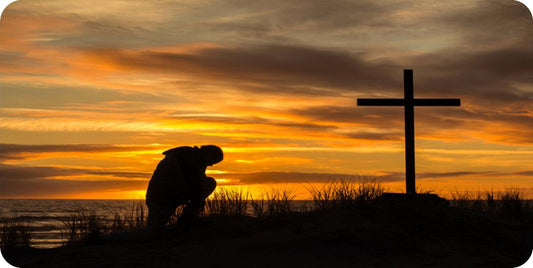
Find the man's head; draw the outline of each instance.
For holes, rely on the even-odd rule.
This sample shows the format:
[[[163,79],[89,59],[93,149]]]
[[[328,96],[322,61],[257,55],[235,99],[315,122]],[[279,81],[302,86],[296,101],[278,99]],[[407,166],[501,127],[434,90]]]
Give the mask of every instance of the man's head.
[[[213,145],[202,145],[200,149],[203,159],[204,160],[206,165],[210,166],[219,162],[223,160],[223,153],[220,147]]]

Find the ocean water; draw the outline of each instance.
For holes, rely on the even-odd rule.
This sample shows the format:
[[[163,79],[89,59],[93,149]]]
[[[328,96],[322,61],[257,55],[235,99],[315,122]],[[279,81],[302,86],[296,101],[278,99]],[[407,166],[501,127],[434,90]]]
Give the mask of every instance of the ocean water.
[[[63,242],[61,231],[64,227],[63,221],[81,212],[94,213],[99,216],[102,216],[111,221],[116,213],[120,215],[130,215],[135,205],[144,202],[140,200],[32,200],[26,199],[20,200],[0,200],[0,223],[4,222],[8,219],[14,219],[19,220],[25,223],[31,228],[33,233],[32,242],[32,247],[44,248],[48,248],[61,246]]]
[[[65,229],[64,225],[64,221],[83,212],[94,214],[105,217],[110,224],[116,214],[122,215],[132,215],[132,211],[137,205],[141,204],[145,206],[144,212],[146,216],[148,210],[144,204],[144,200],[50,200],[25,199],[0,199],[0,224],[10,219],[20,220],[31,228],[32,232],[32,246],[38,248],[49,248],[62,246],[63,242],[61,231]],[[293,200],[292,202],[295,209],[300,211],[308,209],[309,201]],[[252,209],[250,205],[247,213],[252,214]]]

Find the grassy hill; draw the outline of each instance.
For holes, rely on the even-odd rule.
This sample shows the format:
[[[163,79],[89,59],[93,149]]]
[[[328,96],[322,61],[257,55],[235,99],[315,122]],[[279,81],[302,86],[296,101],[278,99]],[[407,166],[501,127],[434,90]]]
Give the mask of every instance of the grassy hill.
[[[214,211],[199,220],[194,226],[172,225],[163,234],[153,237],[142,231],[115,232],[89,241],[81,241],[74,245],[51,249],[19,248],[6,249],[2,252],[9,263],[21,267],[250,267],[421,267],[515,267],[524,263],[530,256],[533,248],[533,219],[530,208],[522,207],[519,214],[498,213],[466,206],[448,206],[425,201],[387,200],[379,197],[346,205],[330,205],[311,211],[299,212],[281,209],[285,203],[281,202],[268,213],[268,206],[264,206],[263,215],[249,216],[244,213]]]

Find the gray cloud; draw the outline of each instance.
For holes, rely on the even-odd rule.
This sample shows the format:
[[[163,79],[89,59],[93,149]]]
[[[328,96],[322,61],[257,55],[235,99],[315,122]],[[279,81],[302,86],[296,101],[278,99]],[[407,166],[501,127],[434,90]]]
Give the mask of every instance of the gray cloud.
[[[429,172],[421,173],[417,174],[417,178],[423,179],[432,178],[438,178],[468,176],[484,176],[488,177],[501,176],[533,176],[533,171],[506,172],[488,171],[475,172],[461,171],[456,172],[443,172],[439,173]]]
[[[9,180],[24,180],[38,178],[47,178],[52,177],[67,176],[78,175],[85,174],[82,171],[75,169],[60,168],[52,167],[30,167],[0,164],[0,180],[4,181]]]
[[[175,44],[192,40],[203,42],[226,42],[231,39],[237,42],[244,40],[256,42],[270,41],[293,42],[297,38],[295,33],[315,35],[319,34],[333,36],[337,31],[356,27],[391,28],[390,17],[397,9],[406,8],[414,4],[409,2],[385,1],[378,2],[369,0],[325,2],[279,1],[239,1],[202,2],[158,1],[148,1],[131,3],[122,1],[108,1],[97,3],[71,5],[55,1],[46,5],[30,3],[23,6],[20,10],[37,17],[50,14],[66,19],[78,28],[74,31],[63,35],[52,31],[48,35],[51,39],[41,41],[48,44],[71,47],[111,46],[130,47],[140,47],[153,44]],[[105,10],[94,10],[95,5],[104,5],[110,8]],[[115,16],[114,10],[120,10],[122,16]],[[368,34],[361,33],[360,39]]]
[[[493,105],[506,106],[533,100],[533,91],[516,87],[517,83],[533,84],[533,50],[527,47],[515,46],[510,46],[505,48],[491,49],[483,51],[474,51],[446,50],[415,57],[411,60],[418,63],[415,69],[415,93],[427,95],[431,93],[440,95],[461,97],[480,106]]]
[[[229,173],[216,175],[216,178],[231,179],[233,184],[265,184],[288,183],[321,183],[339,181],[361,181],[375,180],[383,182],[405,181],[405,173],[399,172],[384,172],[384,175],[376,176],[372,176],[356,174],[321,173],[280,172],[258,172],[256,173]],[[417,173],[417,180],[440,178],[445,178],[465,176],[484,176],[488,177],[501,176],[533,176],[533,171],[505,172],[501,172],[483,171],[479,172],[461,171],[455,172],[425,172]]]
[[[470,176],[474,175],[493,176],[497,176],[506,175],[496,172],[469,172],[462,171],[458,172],[448,172],[434,173],[436,172],[430,173],[432,172],[421,173],[417,174],[417,178],[421,179],[428,178],[442,178],[449,177]]]
[[[294,31],[299,32],[309,30],[314,32],[319,31],[328,32],[347,28],[369,26],[377,27],[391,25],[387,18],[397,9],[411,5],[411,3],[403,2],[404,3],[382,1],[378,2],[366,0],[354,1],[336,1],[332,2],[318,1],[303,2],[299,1],[254,1],[253,5],[246,1],[236,0],[238,1],[223,1],[221,10],[232,10],[233,16],[228,15],[229,19],[221,21],[216,20],[200,23],[200,27],[214,31],[235,32],[246,38],[245,34],[255,37],[273,37],[281,31]],[[255,16],[237,16],[241,14],[251,14]]]
[[[174,118],[182,120],[200,121],[207,123],[214,123],[237,124],[243,124],[262,125],[277,126],[307,130],[328,130],[338,128],[332,125],[329,125],[305,122],[278,121],[266,119],[259,116],[251,117],[241,117],[219,116],[202,116],[186,115],[174,114],[169,118]]]
[[[101,171],[83,171],[87,174],[93,175],[108,176],[116,177],[121,178],[128,178],[145,179],[149,179],[153,173],[149,172],[123,172],[117,171],[113,172]]]
[[[145,189],[148,181],[150,177],[150,173],[136,172],[113,172],[89,170],[69,168],[45,167],[9,165],[0,164],[0,197],[5,198],[25,196],[34,196],[36,197],[57,194],[71,194],[95,191],[100,191],[121,189],[125,191],[130,190],[134,190]],[[61,177],[76,176],[78,175],[94,175],[94,179],[64,179]],[[111,176],[119,178],[115,180],[104,179],[98,180],[98,176]]]
[[[360,124],[374,128],[379,129],[380,133],[363,131],[359,131],[346,134],[347,137],[376,140],[399,140],[403,138],[403,130],[404,126],[403,111],[403,107],[359,107],[354,105],[353,107],[335,106],[318,106],[305,109],[290,110],[290,112],[301,116],[310,118],[310,120],[323,120],[329,122],[338,122]],[[417,125],[424,127],[418,130],[419,134],[423,134],[434,129],[458,129],[464,127],[464,122],[468,118],[461,115],[467,113],[457,108],[444,108],[426,107],[424,108],[417,108],[415,114]],[[458,111],[450,111],[450,109],[455,109]],[[473,115],[468,116],[473,118]]]
[[[57,152],[120,152],[124,151],[147,150],[154,149],[154,146],[127,146],[109,145],[87,144],[66,144],[44,145],[32,145],[10,144],[0,144],[0,160],[5,159],[21,159],[25,158],[29,155],[42,153]]]
[[[390,131],[390,130],[387,132],[381,133],[368,132],[364,132],[362,131],[345,134],[343,136],[356,139],[371,140],[380,140],[395,141],[399,141],[403,140],[404,135],[402,132],[394,131]]]
[[[0,101],[2,108],[19,108],[42,109],[50,109],[53,111],[63,111],[65,106],[69,107],[69,112],[77,108],[81,110],[91,109],[91,105],[102,105],[107,102],[119,101],[127,103],[130,109],[138,108],[139,105],[147,105],[147,103],[161,103],[169,100],[162,96],[153,94],[149,92],[128,92],[128,93],[91,87],[52,85],[40,85],[27,84],[21,85],[18,83],[6,83],[2,82],[2,98]],[[106,108],[113,109],[112,111],[100,109],[99,112],[117,112],[117,110],[126,108],[118,105],[115,105],[119,107],[110,107],[108,104]],[[36,64],[23,64],[26,66],[44,66],[37,62]],[[47,96],[42,98],[35,98],[35,96],[41,96],[41,94]]]
[[[216,178],[220,178],[236,180],[235,184],[266,184],[273,183],[271,184],[280,183],[318,183],[338,181],[342,180],[347,181],[353,180],[357,181],[358,179],[367,180],[375,179],[386,180],[397,180],[397,178],[393,178],[389,176],[385,177],[377,177],[346,174],[326,173],[310,173],[288,172],[258,172],[256,173],[229,173],[216,175]]]
[[[89,53],[94,57],[98,57],[109,60],[124,68],[189,75],[203,78],[207,78],[216,83],[230,82],[237,83],[259,83],[269,87],[268,92],[284,94],[293,92],[284,92],[292,86],[308,86],[337,87],[354,89],[377,88],[388,88],[399,83],[400,78],[392,75],[397,68],[391,63],[379,61],[368,61],[346,52],[297,46],[271,45],[267,46],[222,48],[209,48],[203,49],[194,54],[168,53],[149,51],[143,51],[134,53],[116,49],[106,50],[97,50]],[[282,84],[281,90],[277,86]]]
[[[41,166],[30,166],[10,165],[0,164],[0,180],[21,180],[41,178],[52,178],[69,176],[84,175],[110,176],[122,178],[130,178],[145,179],[150,178],[151,173],[143,172],[133,172],[111,171],[97,171],[90,169],[69,168],[65,168]]]
[[[521,171],[516,173],[518,175],[530,176],[533,176],[533,171]]]
[[[386,108],[378,107],[357,107],[354,100],[354,105],[349,107],[345,106],[316,106],[305,109],[293,109],[289,112],[302,116],[305,116],[316,120],[336,122],[357,123],[370,125],[377,124],[379,125],[380,120],[387,120],[387,125],[391,126],[389,122],[398,122],[395,126],[403,126],[403,114],[401,111],[402,107],[390,107]]]
[[[530,40],[533,36],[533,31],[530,13],[526,6],[516,1],[497,0],[493,1],[473,1],[474,5],[459,7],[453,12],[442,12],[436,17],[427,22],[430,24],[446,25],[455,31],[461,34],[461,40],[467,50],[468,46],[479,47],[484,47],[492,45],[498,45],[503,40],[516,39],[517,36]]]

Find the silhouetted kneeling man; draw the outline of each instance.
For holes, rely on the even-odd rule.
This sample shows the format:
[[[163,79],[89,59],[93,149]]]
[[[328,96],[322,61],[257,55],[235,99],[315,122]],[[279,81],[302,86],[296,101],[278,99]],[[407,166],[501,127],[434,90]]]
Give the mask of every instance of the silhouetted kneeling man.
[[[146,195],[146,201],[149,211],[147,222],[147,230],[152,231],[158,231],[162,230],[169,219],[175,212],[176,208],[180,205],[185,205],[182,216],[184,220],[189,220],[195,218],[204,207],[206,198],[213,192],[216,187],[216,181],[205,174],[206,168],[223,160],[223,152],[219,147],[212,145],[206,145],[199,147],[179,147],[168,150],[164,152],[165,158],[161,160],[155,170],[149,183]]]

